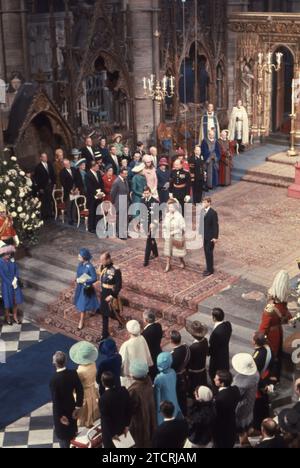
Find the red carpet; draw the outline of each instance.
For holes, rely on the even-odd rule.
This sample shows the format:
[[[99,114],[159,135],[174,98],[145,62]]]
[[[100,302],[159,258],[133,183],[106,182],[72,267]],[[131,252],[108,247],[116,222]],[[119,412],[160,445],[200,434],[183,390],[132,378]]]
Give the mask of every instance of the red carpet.
[[[122,295],[124,306],[123,316],[128,320],[133,318],[142,321],[143,310],[151,308],[156,311],[165,331],[165,342],[169,341],[168,336],[172,329],[180,329],[184,327],[186,320],[198,310],[198,306],[204,299],[217,293],[236,282],[238,278],[219,271],[210,277],[204,278],[201,273],[203,268],[197,270],[188,266],[186,270],[180,270],[179,263],[174,262],[173,270],[165,275],[165,262],[161,259],[154,260],[147,269],[143,267],[143,254],[135,249],[126,249],[115,256],[115,264],[121,267],[124,281]],[[79,317],[73,305],[74,284],[67,290],[61,294],[57,301],[49,306],[49,313],[42,325],[56,332],[64,333],[77,339],[83,339],[96,343],[100,340],[102,329],[102,323],[101,316],[92,317],[88,319],[84,330],[78,333],[77,328]],[[115,338],[119,346],[127,337],[127,331],[118,329],[118,323],[110,320],[110,334]]]

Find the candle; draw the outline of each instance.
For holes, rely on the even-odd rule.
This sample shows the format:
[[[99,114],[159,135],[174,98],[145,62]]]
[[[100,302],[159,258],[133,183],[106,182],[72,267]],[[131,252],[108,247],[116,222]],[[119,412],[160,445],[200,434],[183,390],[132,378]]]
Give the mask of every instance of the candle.
[[[272,59],[272,55],[270,51],[267,55],[267,61],[268,65],[271,65],[272,60],[270,59]]]
[[[174,83],[174,78],[172,75],[170,79],[170,84],[171,90],[174,90],[174,86],[175,88]]]
[[[152,89],[152,83],[151,79],[148,79],[148,84],[149,90],[151,93]]]
[[[262,53],[258,53],[258,61],[259,65],[262,65],[263,59],[263,54]]]
[[[295,107],[295,81],[293,78],[292,83],[292,113],[291,111],[292,115],[294,115]]]
[[[145,78],[144,76],[143,81],[143,87],[145,91],[147,88],[146,76]]]
[[[162,87],[163,91],[165,91],[167,90],[167,78],[168,77],[164,76],[163,81],[163,89]]]

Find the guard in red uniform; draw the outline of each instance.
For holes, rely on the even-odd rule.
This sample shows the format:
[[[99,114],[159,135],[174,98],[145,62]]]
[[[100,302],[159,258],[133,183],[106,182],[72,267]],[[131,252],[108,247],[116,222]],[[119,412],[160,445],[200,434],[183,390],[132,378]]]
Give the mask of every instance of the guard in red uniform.
[[[2,203],[0,203],[0,240],[8,245],[13,245],[17,247],[18,247],[19,243],[19,239],[13,224],[13,220],[11,216],[7,214],[7,210],[6,206]]]

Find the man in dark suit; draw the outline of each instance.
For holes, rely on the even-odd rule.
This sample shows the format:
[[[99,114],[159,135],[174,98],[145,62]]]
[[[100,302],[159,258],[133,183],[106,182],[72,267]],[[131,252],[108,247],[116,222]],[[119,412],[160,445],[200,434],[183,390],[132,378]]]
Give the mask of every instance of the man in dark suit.
[[[108,166],[112,166],[114,174],[115,175],[119,175],[120,171],[120,162],[117,154],[117,150],[116,146],[112,145],[110,147],[109,153],[105,160],[104,160],[106,167]]]
[[[187,414],[187,395],[188,391],[187,382],[187,371],[191,355],[189,346],[183,343],[181,335],[177,330],[173,330],[170,335],[171,340],[171,344],[173,348],[171,352],[173,360],[172,368],[175,370],[177,377],[177,396],[179,405],[184,416],[188,415]]]
[[[94,160],[95,162],[95,149],[93,146],[93,142],[91,137],[87,137],[85,140],[85,145],[81,150],[81,152],[82,158],[86,159],[87,170],[89,170],[91,168],[91,164]]]
[[[154,434],[152,444],[152,449],[182,449],[185,443],[188,436],[188,424],[185,419],[174,419],[174,413],[175,409],[172,402],[165,401],[161,403],[160,410],[164,417],[164,421],[158,428]]]
[[[203,199],[204,219],[203,226],[201,222],[200,230],[205,232],[200,232],[203,236],[204,245],[204,249],[207,267],[203,274],[205,276],[211,276],[214,272],[214,257],[213,255],[214,249],[219,237],[219,227],[218,216],[217,212],[211,208],[212,201],[211,198],[207,197]]]
[[[140,214],[141,220],[141,224],[147,237],[145,253],[144,262],[144,267],[148,267],[151,255],[152,253],[154,258],[156,258],[159,256],[158,250],[157,243],[155,238],[157,229],[159,226],[159,208],[155,214],[155,207],[158,207],[159,203],[152,195],[150,187],[145,186],[143,196],[141,200],[141,204],[145,206],[146,210],[141,210]]]
[[[99,405],[101,420],[103,443],[104,448],[114,448],[113,439],[124,434],[127,435],[132,416],[131,402],[129,393],[125,387],[116,387],[114,375],[112,372],[104,372],[101,378],[101,382],[105,390],[99,401]]]
[[[60,181],[62,186],[64,190],[64,200],[66,207],[66,211],[68,214],[69,225],[74,225],[73,211],[74,213],[74,201],[71,201],[70,198],[71,195],[79,194],[81,185],[80,183],[79,176],[81,180],[78,170],[73,167],[71,167],[71,163],[68,159],[64,159],[63,164],[64,162],[64,167],[60,173]]]
[[[128,235],[128,209],[129,195],[128,172],[128,168],[122,168],[119,176],[112,185],[111,196],[112,203],[115,208],[117,219],[117,228],[116,226],[117,236],[121,239],[127,240]]]
[[[191,182],[193,193],[193,203],[196,205],[201,203],[205,178],[205,164],[203,156],[201,154],[201,146],[197,145],[194,150],[194,154],[188,160],[190,168],[191,176]]]
[[[53,377],[50,383],[50,388],[53,404],[53,413],[55,433],[59,441],[60,448],[70,448],[70,442],[76,435],[78,431],[77,422],[78,414],[81,407],[83,406],[84,392],[81,382],[77,373],[75,370],[68,370],[66,367],[66,358],[65,354],[61,352],[57,352],[53,358],[53,363],[56,368],[56,373]]]
[[[102,200],[104,196],[104,186],[103,181],[101,175],[99,171],[99,166],[97,162],[93,161],[91,164],[91,168],[88,172],[86,177],[87,193],[87,205],[89,212],[88,224],[88,228],[89,232],[94,233],[96,232],[97,213],[97,209]],[[103,194],[102,196],[99,191],[100,189]]]
[[[229,346],[232,333],[232,326],[230,322],[224,322],[225,316],[223,309],[218,308],[214,308],[212,314],[214,325],[214,329],[210,337],[209,344],[209,353],[210,357],[209,374],[213,383],[217,370],[230,370],[230,365]]]
[[[39,198],[41,202],[41,214],[43,221],[51,218],[53,214],[53,210],[52,195],[53,188],[56,182],[55,172],[52,164],[48,160],[48,156],[46,153],[42,153],[40,157],[40,162],[35,169],[33,177],[36,191]]]
[[[278,449],[287,448],[286,444],[282,436],[279,435],[279,430],[278,426],[274,420],[270,418],[264,420],[261,427],[262,437],[262,441],[257,444],[255,448],[264,449]]]
[[[154,365],[149,369],[149,374],[153,382],[158,373],[157,364],[157,358],[162,351],[161,343],[163,336],[163,332],[161,324],[156,321],[155,313],[150,310],[144,312],[143,317],[145,325],[144,330],[142,334],[147,342]]]
[[[233,448],[235,444],[237,434],[236,419],[236,409],[241,398],[240,392],[237,386],[232,386],[232,376],[230,372],[221,370],[217,372],[214,383],[218,390],[218,392],[215,397],[216,419],[213,431],[214,448]]]

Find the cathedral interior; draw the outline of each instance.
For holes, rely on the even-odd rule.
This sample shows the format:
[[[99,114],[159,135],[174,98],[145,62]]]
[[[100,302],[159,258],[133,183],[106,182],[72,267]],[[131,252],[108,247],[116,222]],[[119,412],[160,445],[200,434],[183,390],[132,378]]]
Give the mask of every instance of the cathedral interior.
[[[173,142],[190,147],[197,139],[201,114],[209,101],[214,104],[222,128],[227,128],[229,112],[241,98],[249,116],[252,140],[266,138],[276,132],[286,136],[290,133],[291,82],[299,73],[299,57],[300,5],[298,0],[185,0],[0,0],[0,76],[6,84],[7,97],[2,116],[5,143],[14,147],[19,157],[28,165],[32,164],[40,150],[46,149],[51,155],[56,146],[62,146],[67,150],[80,143],[81,137],[94,131],[108,136],[121,131],[125,142],[133,143],[139,140],[159,145],[168,135],[172,135]],[[156,77],[174,77],[174,89],[159,101],[153,99],[144,91],[143,78],[152,75]],[[280,72],[261,70],[258,64],[258,52],[270,55],[273,64],[279,51],[283,56]],[[23,97],[11,114],[12,104],[21,86]],[[296,119],[296,142],[300,140],[300,112]]]

